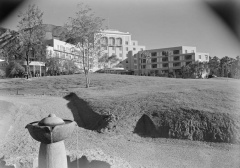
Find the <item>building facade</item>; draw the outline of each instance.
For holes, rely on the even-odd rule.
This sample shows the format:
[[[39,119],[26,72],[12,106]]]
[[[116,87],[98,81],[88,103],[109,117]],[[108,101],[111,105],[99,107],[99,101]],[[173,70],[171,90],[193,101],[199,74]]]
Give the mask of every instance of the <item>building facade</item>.
[[[123,66],[127,66],[124,64],[124,60],[125,60],[128,58],[129,52],[135,54],[141,51],[145,50],[145,46],[139,45],[137,40],[132,40],[131,34],[128,32],[121,32],[117,30],[114,30],[110,29],[108,30],[104,30],[100,33],[102,34],[101,40],[103,55],[111,56],[114,55],[123,63]],[[120,62],[118,62],[114,64],[116,65],[117,64]],[[109,65],[112,67],[115,65],[111,65]],[[103,67],[99,66],[99,69]]]
[[[177,47],[163,48],[157,49],[147,50],[133,54],[129,58],[128,60],[130,69],[133,70],[135,75],[148,75],[152,73],[157,74],[167,74],[171,72],[176,74],[181,73],[181,67],[186,65],[195,61],[204,62],[208,62],[209,60],[209,53],[203,53],[197,52],[196,47],[184,46],[181,46]]]
[[[80,53],[78,49],[73,45],[57,39],[49,39],[51,40],[46,40],[46,42],[45,42],[47,46],[46,49],[47,54],[46,59],[51,58],[56,57],[54,58],[59,58],[61,64],[63,65],[65,60],[72,60],[76,66],[80,69],[82,69],[82,62],[80,58]]]

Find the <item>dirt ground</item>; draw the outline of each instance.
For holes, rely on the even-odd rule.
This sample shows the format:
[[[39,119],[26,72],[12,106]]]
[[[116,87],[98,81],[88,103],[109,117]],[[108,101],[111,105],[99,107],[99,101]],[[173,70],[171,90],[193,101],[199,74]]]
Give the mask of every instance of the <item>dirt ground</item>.
[[[66,149],[69,154],[78,158],[85,156],[88,160],[103,161],[111,165],[111,167],[129,167],[138,168],[142,167],[151,168],[168,168],[172,167],[187,168],[199,167],[204,168],[216,167],[221,168],[240,168],[240,146],[231,144],[210,143],[194,141],[181,140],[158,138],[144,138],[132,133],[109,132],[99,133],[78,127],[71,136],[65,141]],[[39,143],[31,138],[25,126],[29,123],[34,121],[38,121],[51,113],[55,113],[59,117],[73,120],[74,115],[69,108],[69,101],[61,97],[49,96],[44,95],[40,96],[25,95],[2,95],[0,98],[0,157],[4,156],[9,163],[24,162],[31,162],[36,158],[38,153]]]

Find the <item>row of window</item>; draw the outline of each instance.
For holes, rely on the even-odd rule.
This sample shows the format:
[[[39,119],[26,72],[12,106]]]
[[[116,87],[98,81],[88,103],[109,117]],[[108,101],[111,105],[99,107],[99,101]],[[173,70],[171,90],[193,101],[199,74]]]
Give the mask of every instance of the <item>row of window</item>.
[[[167,56],[177,54],[181,54],[181,50],[164,50],[166,51],[162,51],[159,53],[163,56]],[[157,52],[151,52],[151,56],[157,56]],[[185,49],[185,53],[189,53],[189,52],[186,50]],[[194,51],[193,49],[190,53],[193,53],[194,53]]]
[[[52,57],[52,56],[60,58],[71,59],[78,59],[78,56],[74,56],[74,55],[62,52],[55,51],[53,55],[52,51],[49,51],[49,56]]]
[[[177,67],[181,66],[181,62],[175,62],[177,63],[173,63],[173,67]],[[162,67],[165,68],[169,67],[169,64],[168,63],[164,63],[163,62]],[[157,64],[153,64],[152,63],[151,68],[157,68]],[[141,65],[141,69],[146,69],[146,65]],[[192,62],[186,62],[186,66],[187,65]]]
[[[101,44],[106,45],[118,45],[116,46],[121,45],[122,45],[122,38],[118,38],[120,37],[116,38],[112,37],[108,38],[106,37],[102,37],[101,40]],[[125,41],[125,45],[128,45],[130,43],[127,41]],[[136,43],[134,42],[131,44],[136,45]]]
[[[70,53],[71,52],[73,52],[73,48],[67,47],[62,46],[64,45],[57,45],[57,50]]]
[[[188,60],[192,59],[192,55],[186,55],[184,56],[185,60]],[[173,58],[174,61],[179,61],[180,60],[180,56],[176,56],[174,57]],[[162,62],[166,62],[169,61],[168,57],[163,57],[162,60]],[[152,63],[157,62],[157,58],[151,58],[151,61]],[[141,63],[146,63],[146,59],[142,59]]]
[[[207,61],[209,57],[207,56],[209,55],[205,55],[205,58]],[[199,55],[199,59],[201,59],[201,55]]]
[[[112,46],[110,47],[109,48],[109,49],[114,50],[118,48],[121,52],[122,51],[122,47],[118,47]],[[105,47],[102,47],[103,50],[107,50],[107,46],[103,46]],[[128,50],[129,52],[129,48],[128,47],[125,48],[127,52]],[[133,51],[136,51],[136,49],[134,46]],[[141,51],[143,51],[143,48],[140,48]]]

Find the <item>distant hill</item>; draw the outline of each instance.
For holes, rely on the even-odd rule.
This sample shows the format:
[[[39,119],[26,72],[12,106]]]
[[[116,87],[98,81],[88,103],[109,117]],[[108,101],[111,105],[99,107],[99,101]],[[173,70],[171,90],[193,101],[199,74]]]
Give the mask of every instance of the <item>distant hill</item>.
[[[54,39],[52,38],[58,39],[62,41],[66,41],[65,36],[64,36],[67,30],[63,27],[62,26],[58,26],[50,24],[43,24],[43,26],[45,30],[46,34],[45,39],[47,40]]]

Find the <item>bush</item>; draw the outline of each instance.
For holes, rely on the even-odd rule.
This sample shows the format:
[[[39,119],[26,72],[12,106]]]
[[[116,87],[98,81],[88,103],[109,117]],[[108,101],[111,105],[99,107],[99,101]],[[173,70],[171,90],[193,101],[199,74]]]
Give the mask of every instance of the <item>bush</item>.
[[[6,75],[9,77],[22,77],[25,72],[25,68],[17,62],[13,61],[15,62],[10,62],[8,66],[7,65]]]
[[[0,77],[3,78],[6,76],[6,72],[4,70],[0,69]]]

